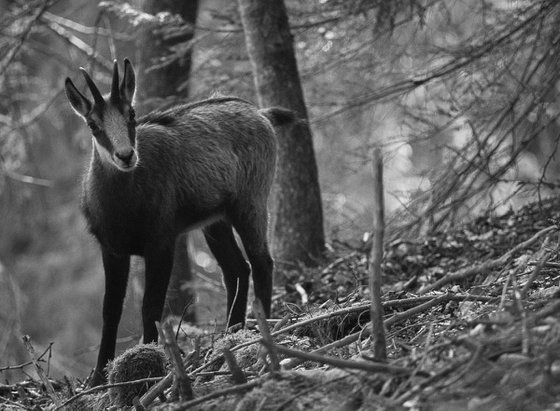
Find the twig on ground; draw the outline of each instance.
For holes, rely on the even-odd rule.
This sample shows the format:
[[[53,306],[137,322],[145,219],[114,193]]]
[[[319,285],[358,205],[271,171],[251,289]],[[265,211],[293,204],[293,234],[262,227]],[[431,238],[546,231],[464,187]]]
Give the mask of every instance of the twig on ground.
[[[451,373],[455,371],[466,362],[466,360],[463,360],[458,363],[451,364],[436,374],[419,383],[403,394],[396,398],[393,398],[393,404],[397,405],[401,408],[403,403],[424,389],[424,388],[432,386],[435,382],[444,378]]]
[[[468,371],[474,368],[477,363],[480,359],[483,351],[483,346],[477,343],[473,353],[467,363],[465,367],[455,373],[453,377],[441,384],[438,388],[448,387],[452,385],[453,383],[457,382],[466,375]]]
[[[431,308],[442,303],[452,300],[452,293],[447,293],[436,297],[431,300],[403,312],[395,314],[386,320],[385,321],[385,326],[389,327],[393,325]]]
[[[236,361],[234,356],[228,348],[224,348],[222,351],[231,373],[231,377],[235,385],[236,384],[243,384],[247,383],[247,379],[243,371],[239,366]]]
[[[500,298],[500,302],[498,306],[498,310],[502,310],[506,303],[507,296],[508,294],[508,290],[510,286],[511,278],[511,276],[507,276],[507,277],[502,288],[501,296]],[[504,272],[505,270],[507,268],[504,268]]]
[[[293,330],[313,323],[318,321],[327,320],[337,316],[345,315],[356,312],[367,312],[371,304],[367,303],[338,310],[306,319],[288,326],[272,333],[270,337],[275,337],[289,332]],[[435,298],[432,296],[417,297],[394,300],[390,300],[383,303],[383,308],[400,308],[412,306],[416,306],[421,303],[432,301]],[[499,298],[494,297],[466,294],[455,294],[449,293],[445,295],[449,301],[469,301],[492,302]],[[222,357],[215,357],[215,358],[197,368],[189,373],[190,377],[195,377],[201,372],[213,364],[222,359]],[[231,348],[231,352],[262,342],[261,337],[256,339],[241,343]],[[325,346],[329,349],[338,347],[338,342],[343,346],[355,341],[356,334],[352,334],[355,338],[345,344],[341,339],[334,342],[332,347]],[[357,335],[362,334],[362,332],[358,332]],[[297,365],[297,364],[291,366],[293,367]]]
[[[321,272],[321,276],[323,276],[329,273],[332,269],[346,261],[355,257],[356,256],[361,254],[361,252],[355,251],[354,251],[346,255],[335,260],[328,265]]]
[[[181,330],[181,327],[188,309],[194,304],[192,297],[184,306],[181,314],[179,322],[177,326],[177,330],[175,336],[175,340],[179,339],[179,334]]]
[[[546,306],[534,314],[533,314],[531,318],[534,323],[535,323],[544,318],[549,316],[553,316],[559,314],[560,312],[560,300],[558,300]]]
[[[21,369],[27,366],[32,365],[35,363],[31,360],[17,365],[10,366],[10,365],[4,367],[0,367],[0,372],[3,371],[13,370],[17,369]],[[37,361],[45,361],[41,359],[52,349],[52,343],[50,343],[48,347],[44,350],[42,354],[37,357]]]
[[[396,375],[408,375],[414,371],[404,367],[390,365],[385,363],[380,363],[369,361],[356,361],[324,356],[313,352],[306,352],[295,350],[279,345],[274,345],[274,349],[287,356],[298,358],[304,361],[312,361],[333,366],[339,368],[343,368],[361,370],[372,372],[381,372]],[[424,376],[428,375],[426,373],[420,372]]]
[[[149,405],[158,397],[162,395],[166,389],[172,385],[173,381],[173,372],[170,372],[158,382],[149,389],[140,399],[140,404],[145,407]]]
[[[512,291],[511,293],[512,297],[513,306],[517,315],[521,318],[520,324],[521,328],[521,338],[522,352],[525,356],[529,354],[530,346],[529,342],[530,340],[530,331],[527,322],[527,314],[523,304],[523,300],[518,285],[517,279],[520,274],[525,271],[528,261],[528,256],[525,255],[521,257],[519,265],[514,269],[510,271],[508,278]]]
[[[136,384],[149,383],[160,381],[163,377],[150,377],[132,381],[128,381],[103,385],[96,386],[80,392],[65,401],[56,407],[55,407],[53,411],[61,410],[63,408],[79,398],[86,395],[92,394],[98,391],[102,391],[111,388],[136,385]]]
[[[465,279],[505,264],[517,253],[522,250],[531,246],[543,236],[553,231],[558,230],[558,226],[550,226],[541,230],[532,237],[524,242],[519,244],[500,257],[472,267],[467,267],[446,275],[437,281],[431,284],[427,284],[418,291],[419,294],[424,294],[427,292],[440,288],[445,285]]]
[[[279,361],[275,351],[273,342],[271,334],[268,325],[266,321],[266,317],[262,303],[259,298],[255,298],[253,305],[253,311],[258,322],[260,332],[261,332],[263,342],[265,345],[270,361],[270,370],[273,372],[278,371],[280,367]]]
[[[7,398],[3,397],[1,397],[0,400],[0,405],[4,404],[8,404],[12,406],[13,406],[27,410],[28,409],[27,407],[22,405]]]
[[[305,395],[309,393],[319,389],[327,384],[332,384],[342,380],[349,377],[351,375],[350,374],[335,378],[326,382],[321,382],[298,392],[287,399],[277,407],[274,411],[281,411],[285,409],[292,402],[296,399]]]
[[[185,410],[213,399],[232,394],[237,393],[241,393],[249,390],[261,384],[261,379],[251,381],[245,384],[239,385],[216,391],[206,395],[190,401],[185,402],[169,408],[171,410]]]
[[[383,160],[380,148],[375,148],[373,156],[373,182],[374,188],[373,211],[373,231],[372,246],[370,264],[370,279],[369,284],[371,300],[370,312],[372,340],[372,350],[375,356],[378,361],[385,361],[387,357],[386,348],[385,330],[383,320],[384,311],[382,306],[381,297],[382,269],[384,231],[385,229],[384,223],[383,169]]]
[[[33,361],[29,361],[16,365],[10,365],[2,367],[0,367],[0,372],[3,371],[14,370],[18,369],[22,369],[27,366],[32,365],[33,365]]]
[[[545,264],[547,263],[552,254],[551,252],[545,252],[542,256],[538,261],[527,281],[523,287],[520,292],[520,298],[525,299],[533,283],[540,273]]]
[[[291,317],[291,315],[289,314],[283,317],[273,326],[272,333],[273,334],[281,329],[286,326],[286,325],[289,321]]]
[[[145,411],[146,409],[141,403],[138,397],[136,397],[138,396],[134,397],[132,401],[134,408],[135,411]]]
[[[327,320],[337,316],[341,316],[357,312],[367,312],[370,308],[370,302],[337,310],[324,314],[316,316],[297,322],[270,334],[273,338],[298,328],[311,324],[318,321]],[[386,301],[382,304],[384,309],[395,308],[413,307],[425,302],[433,300],[434,296],[417,297]],[[456,301],[470,301],[491,302],[496,300],[496,297],[481,296],[462,293],[463,294],[449,294],[449,300]],[[232,352],[260,342],[260,338],[249,341],[239,344],[231,348]],[[200,368],[192,372],[195,373],[202,370]]]
[[[401,313],[397,313],[385,321],[384,324],[386,328],[404,320],[412,316],[428,309],[434,306],[450,300],[452,294],[449,293],[433,298],[429,301],[416,307],[410,309]],[[343,346],[348,345],[362,338],[369,337],[371,328],[367,326],[362,329],[362,330],[349,335],[339,340],[333,342],[311,352],[317,354],[323,353],[335,348],[339,348]],[[285,368],[292,368],[300,364],[302,360],[293,359],[283,364]]]
[[[178,345],[175,339],[171,324],[169,322],[165,322],[163,326],[158,322],[156,322],[156,326],[160,335],[160,339],[164,342],[164,348],[173,366],[174,373],[176,378],[178,392],[180,401],[189,400],[193,398],[193,393],[190,381],[185,370]]]
[[[417,371],[422,368],[428,361],[428,355],[432,347],[432,340],[434,332],[434,326],[433,322],[429,322],[428,334],[425,339],[423,354],[416,366]],[[407,387],[411,386],[413,382],[413,377],[416,375],[413,373],[394,390],[393,397],[395,397],[400,393]],[[416,335],[414,338],[415,339],[422,333]]]
[[[35,351],[31,343],[30,337],[27,334],[22,337],[25,348],[28,352],[35,367],[38,375],[44,385],[49,395],[53,401],[56,406],[60,401],[60,400],[47,376],[45,374],[43,369],[39,363],[35,354]]]

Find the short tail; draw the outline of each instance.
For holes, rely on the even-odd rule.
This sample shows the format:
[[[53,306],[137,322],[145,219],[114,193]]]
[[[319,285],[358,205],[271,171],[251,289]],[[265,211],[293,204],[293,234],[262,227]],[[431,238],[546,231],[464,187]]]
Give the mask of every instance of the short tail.
[[[260,108],[259,113],[266,117],[272,124],[274,126],[282,126],[292,124],[300,121],[296,115],[294,111],[280,107],[273,107],[269,108],[261,109]]]

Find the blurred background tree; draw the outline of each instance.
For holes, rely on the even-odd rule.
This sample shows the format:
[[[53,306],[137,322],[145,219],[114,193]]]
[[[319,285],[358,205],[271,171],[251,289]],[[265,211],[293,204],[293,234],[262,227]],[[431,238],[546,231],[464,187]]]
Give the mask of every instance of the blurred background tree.
[[[272,246],[277,265],[296,264],[316,265],[323,255],[325,239],[323,228],[323,215],[317,168],[306,108],[284,0],[239,0],[240,9],[247,48],[251,63],[259,105],[263,107],[272,107],[276,106],[288,108],[295,112],[299,120],[295,125],[278,129],[278,160],[273,202]]]
[[[285,0],[315,152],[324,216],[324,229],[329,249],[360,246],[362,234],[369,230],[371,193],[369,149],[381,145],[385,152],[386,207],[393,218],[387,233],[389,240],[398,236],[415,239],[423,232],[445,229],[483,212],[499,212],[554,193],[558,185],[559,45],[560,3],[552,0],[519,1],[499,0],[400,0],[391,2],[370,0]],[[191,59],[190,75],[169,76],[170,95],[146,94],[138,102],[163,106],[178,100],[204,98],[216,91],[257,101],[237,3],[224,0],[198,0],[194,37],[189,17],[175,18],[180,12],[153,14],[166,8],[150,9],[142,3],[53,0],[0,0],[0,323],[0,366],[26,361],[20,350],[19,333],[29,333],[40,349],[55,341],[51,371],[84,375],[93,363],[98,339],[103,280],[98,252],[87,232],[78,207],[81,175],[91,149],[89,133],[69,108],[61,92],[65,76],[78,78],[77,67],[82,66],[95,73],[95,80],[108,89],[112,58],[130,57],[137,67],[166,66],[187,56]],[[197,287],[208,294],[196,305],[201,323],[223,322],[225,308],[215,263],[203,246],[190,247]],[[138,337],[137,309],[132,309],[137,293],[131,292],[121,327],[121,348]],[[165,43],[146,49],[151,41],[161,42],[160,32]],[[151,84],[168,87],[158,79]]]

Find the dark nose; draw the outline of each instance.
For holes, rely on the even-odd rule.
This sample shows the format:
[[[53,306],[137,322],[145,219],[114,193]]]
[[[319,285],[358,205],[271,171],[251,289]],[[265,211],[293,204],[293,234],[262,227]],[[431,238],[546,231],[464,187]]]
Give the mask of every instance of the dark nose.
[[[126,150],[122,150],[118,151],[115,153],[116,157],[120,159],[122,161],[127,164],[129,164],[132,158],[133,154],[134,153],[132,149],[128,149]]]

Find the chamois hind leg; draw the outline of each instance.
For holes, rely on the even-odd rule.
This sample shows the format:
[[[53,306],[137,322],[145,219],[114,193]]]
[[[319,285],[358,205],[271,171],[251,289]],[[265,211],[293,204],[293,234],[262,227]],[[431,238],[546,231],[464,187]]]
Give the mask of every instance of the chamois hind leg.
[[[90,385],[93,387],[101,384],[105,382],[106,378],[104,370],[108,361],[114,359],[118,327],[121,318],[123,303],[125,297],[130,264],[130,256],[126,255],[115,255],[111,253],[106,249],[102,247],[102,257],[105,275],[105,293],[103,303],[103,321],[102,336],[97,363]]]
[[[169,283],[173,262],[173,257],[174,253],[173,244],[162,248],[153,247],[145,253],[145,287],[142,308],[143,332],[143,342],[147,343],[158,341],[158,332],[155,323],[157,321],[161,321],[166,294]]]
[[[245,208],[238,211],[237,215],[232,216],[233,225],[241,238],[252,269],[255,297],[261,300],[267,318],[270,318],[273,280],[273,260],[270,253],[267,238],[268,216],[265,204],[256,204],[251,204]]]
[[[204,228],[203,232],[209,247],[221,268],[223,273],[224,282],[227,294],[227,305],[228,327],[239,323],[244,324],[245,319],[250,269],[236,241],[230,224],[224,221],[219,221]]]

